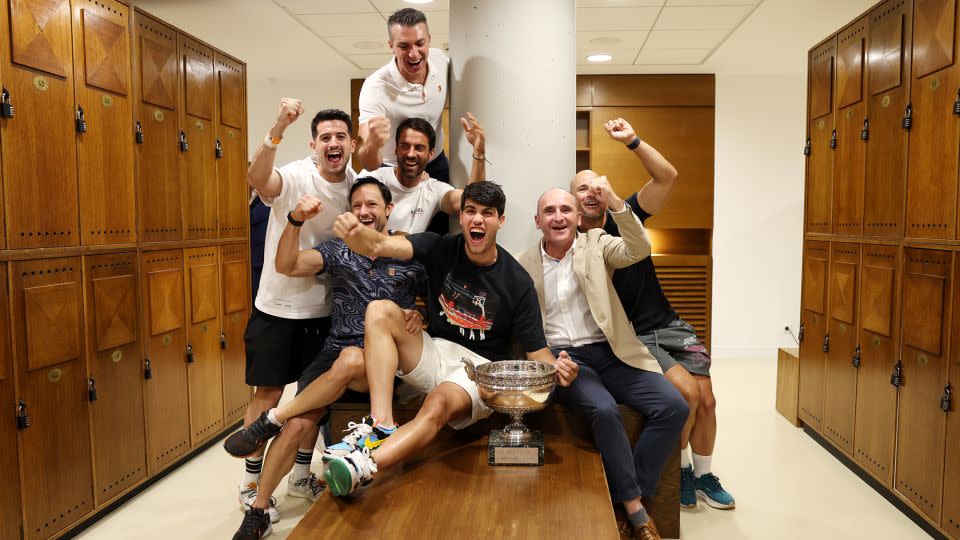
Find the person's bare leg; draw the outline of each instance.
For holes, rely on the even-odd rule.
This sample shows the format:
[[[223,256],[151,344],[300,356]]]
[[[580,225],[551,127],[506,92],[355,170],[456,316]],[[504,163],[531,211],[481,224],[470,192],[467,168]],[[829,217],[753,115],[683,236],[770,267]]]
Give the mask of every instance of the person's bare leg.
[[[400,427],[372,454],[379,472],[403,461],[429,445],[444,426],[451,421],[469,417],[472,412],[471,396],[459,386],[450,382],[443,382],[427,395],[416,417],[410,422]]]
[[[363,350],[356,347],[347,347],[342,350],[337,359],[328,371],[309,384],[305,389],[292,400],[274,410],[274,416],[278,422],[283,423],[289,419],[330,404],[337,400],[351,385],[361,391],[366,387]],[[307,448],[313,445],[301,447]]]
[[[368,305],[365,317],[365,359],[367,379],[370,393],[371,413],[378,422],[385,426],[397,425],[392,415],[393,386],[394,378],[398,369],[406,373],[412,371],[418,364],[423,348],[423,334],[410,334],[406,329],[403,310],[394,302],[387,300],[375,300]]]
[[[244,427],[248,426],[260,417],[262,413],[267,411],[272,408],[276,407],[280,400],[283,392],[283,387],[275,387],[261,386],[256,388],[254,393],[244,415]],[[246,457],[251,458],[263,457],[266,448],[261,447],[254,453]]]
[[[690,413],[682,431],[680,441],[680,448],[685,450],[690,440],[691,433],[697,420],[697,411],[701,403],[701,399],[700,388],[695,378],[686,369],[679,365],[674,365],[663,374],[671,384],[680,391],[690,410]]]
[[[699,375],[693,375],[700,389],[700,405],[696,413],[697,418],[690,436],[690,445],[693,452],[698,455],[709,456],[713,454],[716,438],[717,428],[716,409],[716,400],[712,388],[712,382],[710,378]]]
[[[270,445],[270,449],[265,458],[258,488],[257,497],[252,506],[256,508],[267,509],[269,505],[269,500],[284,475],[290,472],[294,464],[297,451],[304,436],[314,431],[326,410],[322,409],[309,412],[289,420]]]

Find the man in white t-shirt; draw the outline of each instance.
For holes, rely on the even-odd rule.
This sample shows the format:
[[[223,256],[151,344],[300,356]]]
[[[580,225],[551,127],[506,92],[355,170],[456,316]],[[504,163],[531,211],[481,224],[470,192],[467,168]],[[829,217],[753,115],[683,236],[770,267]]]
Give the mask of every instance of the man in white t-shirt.
[[[246,384],[257,387],[243,422],[248,425],[279,402],[284,386],[299,379],[303,371],[321,350],[330,328],[327,277],[288,277],[277,273],[275,263],[278,241],[289,219],[289,213],[303,195],[311,195],[320,199],[326,207],[341,210],[322,215],[303,225],[300,237],[301,247],[307,249],[334,237],[331,230],[337,213],[349,208],[349,192],[356,175],[348,163],[356,145],[352,137],[352,122],[348,114],[335,108],[319,111],[311,122],[311,155],[277,169],[274,165],[277,148],[287,127],[297,120],[304,110],[301,100],[285,98],[281,100],[276,122],[256,151],[247,174],[248,183],[256,190],[264,204],[271,207],[264,245],[264,264],[254,308],[244,335],[246,347]],[[316,480],[309,471],[310,460],[319,429],[306,434],[300,442],[297,463],[289,478],[288,494],[304,497],[315,497]],[[239,491],[240,505],[247,509],[255,498],[262,464],[263,448],[246,460],[246,469]],[[271,504],[271,516],[275,522],[279,517]]]
[[[361,172],[361,176],[369,175],[378,179],[389,188],[394,202],[394,209],[389,218],[387,226],[390,230],[413,234],[426,231],[433,217],[441,211],[449,215],[456,215],[459,211],[463,189],[456,189],[449,184],[430,177],[427,166],[430,156],[435,152],[436,135],[431,124],[422,118],[414,117],[403,120],[397,128],[395,142],[397,166],[386,165],[375,170]],[[467,118],[461,119],[467,141],[472,145],[474,155],[485,152],[485,134],[473,115],[467,112]],[[485,165],[483,161],[474,159],[467,185],[485,180]]]

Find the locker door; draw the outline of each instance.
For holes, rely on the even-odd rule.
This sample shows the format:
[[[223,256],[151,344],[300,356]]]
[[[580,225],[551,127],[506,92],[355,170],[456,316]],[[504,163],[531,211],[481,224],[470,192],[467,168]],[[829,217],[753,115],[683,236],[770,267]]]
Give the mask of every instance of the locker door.
[[[219,196],[219,234],[220,238],[246,237],[248,216],[246,172],[246,147],[243,128],[245,123],[244,67],[242,63],[229,58],[218,52],[215,56],[218,112],[217,141],[221,145],[222,155],[217,161],[217,173]]]
[[[956,314],[960,307],[960,290],[955,290],[953,309],[954,315],[953,324],[952,359],[949,363],[949,380],[951,393],[950,412],[945,415],[947,424],[946,441],[950,441],[946,448],[945,465],[943,478],[950,479],[944,484],[943,501],[943,512],[940,526],[955,538],[960,538],[960,486],[956,483],[960,475],[960,412],[960,349],[960,319]]]
[[[245,347],[243,337],[249,314],[249,295],[248,282],[250,265],[245,243],[220,247],[220,280],[222,287],[222,309],[223,331],[222,368],[224,415],[225,425],[243,417],[251,396],[251,388],[245,383]]]
[[[188,368],[191,439],[191,444],[195,445],[221,430],[224,425],[224,418],[220,345],[220,323],[219,310],[218,247],[184,249],[186,274],[184,280],[188,337],[187,349],[193,352]]]
[[[902,297],[902,330],[901,358],[903,366],[898,415],[897,452],[895,488],[933,520],[939,520],[941,502],[946,420],[938,405],[947,376],[948,350],[949,298],[952,257],[951,252],[911,248],[905,250]]]
[[[138,93],[136,119],[143,134],[142,143],[136,144],[136,164],[140,198],[141,239],[145,242],[179,240],[183,239],[182,224],[182,208],[178,142],[179,128],[177,46],[177,31],[137,11],[134,26],[134,66],[139,84],[134,86]]]
[[[864,58],[869,19],[863,18],[838,34],[837,72],[836,77],[837,110],[836,114],[837,146],[834,163],[833,202],[833,233],[838,234],[861,234],[863,217],[863,187],[865,167],[865,144],[861,134],[865,127],[866,111],[864,65]]]
[[[810,120],[808,134],[810,140],[811,150],[807,166],[806,193],[806,232],[821,233],[829,233],[831,229],[831,201],[834,152],[831,148],[831,140],[835,129],[832,98],[836,45],[836,37],[810,52],[810,97],[809,110]]]
[[[80,217],[82,244],[110,244],[135,242],[136,236],[133,142],[133,132],[130,89],[129,7],[115,0],[73,0],[74,63],[77,75],[75,79],[77,105],[84,111],[87,131],[76,135],[79,169]]]
[[[17,442],[17,432],[16,423],[9,421],[0,422],[0,445],[4,450],[0,455],[0,475],[4,480],[0,484],[0,538],[18,538],[20,533],[21,520],[20,503],[21,505]],[[13,374],[13,358],[9,336],[9,306],[7,292],[7,263],[0,263],[0,403],[9,409],[18,403]]]
[[[869,28],[867,74],[868,99],[867,113],[870,123],[870,136],[866,151],[866,169],[864,189],[864,235],[895,237],[903,235],[906,167],[908,132],[901,126],[909,100],[911,30],[912,26],[912,0],[888,0],[869,13]]]
[[[79,245],[79,228],[75,112],[73,80],[70,3],[65,0],[10,0],[9,10],[0,10],[4,23],[3,34],[7,41],[3,48],[2,70],[4,75],[4,85],[14,106],[15,117],[0,119],[0,141],[3,147],[3,170],[7,224],[8,249]]]
[[[151,475],[184,454],[190,447],[190,438],[185,329],[184,318],[183,259],[181,250],[148,251],[141,254],[142,287],[144,360],[145,398],[148,466]]]
[[[214,103],[215,97],[213,50],[185,36],[179,35],[179,47],[181,76],[183,93],[180,128],[187,140],[188,149],[180,152],[180,173],[182,189],[183,223],[186,239],[216,238],[218,234],[217,219],[217,185],[215,151],[216,133],[214,126]]]
[[[960,147],[960,117],[952,112],[960,90],[960,66],[954,60],[955,53],[957,2],[953,0],[915,0],[911,94],[914,122],[910,137],[907,184],[907,206],[906,237],[948,239],[955,238],[957,199],[958,151]]]
[[[98,507],[146,476],[143,385],[138,334],[137,269],[137,254],[133,252],[107,255],[88,256],[84,258],[86,302],[87,350],[89,372],[98,397],[91,405],[95,476],[95,494]]]
[[[858,370],[856,397],[857,401],[854,458],[862,467],[871,472],[887,486],[891,485],[893,474],[894,444],[897,407],[897,390],[891,383],[891,375],[899,358],[897,312],[899,256],[898,246],[864,246],[860,286],[861,317],[859,323],[859,342],[861,346],[861,364]]]
[[[20,462],[22,477],[24,531],[27,538],[48,538],[94,509],[86,367],[83,359],[81,261],[75,257],[16,262],[11,263],[14,333],[18,371],[18,399],[23,400],[30,418],[30,427],[20,431]]]
[[[857,368],[852,364],[859,345],[856,332],[859,316],[859,301],[858,292],[861,249],[858,244],[832,243],[829,269],[829,306],[828,333],[830,337],[829,349],[827,353],[824,383],[824,403],[823,434],[848,455],[852,455],[857,381]]]
[[[823,413],[825,356],[823,348],[827,341],[827,311],[829,242],[807,241],[805,246],[803,274],[801,328],[803,335],[800,345],[799,417],[808,425],[817,431],[821,431]]]

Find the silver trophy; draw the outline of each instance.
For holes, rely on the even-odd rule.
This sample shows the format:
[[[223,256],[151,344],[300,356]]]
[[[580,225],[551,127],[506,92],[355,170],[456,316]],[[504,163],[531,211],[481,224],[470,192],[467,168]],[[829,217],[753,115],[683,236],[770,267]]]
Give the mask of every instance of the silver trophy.
[[[476,366],[470,359],[461,358],[469,379],[477,384],[480,397],[484,404],[493,410],[510,415],[512,421],[501,430],[491,431],[489,443],[489,465],[543,465],[543,437],[539,431],[527,428],[522,421],[522,414],[542,410],[546,405],[549,397],[556,384],[556,367],[542,362],[526,360],[509,360],[489,362]]]

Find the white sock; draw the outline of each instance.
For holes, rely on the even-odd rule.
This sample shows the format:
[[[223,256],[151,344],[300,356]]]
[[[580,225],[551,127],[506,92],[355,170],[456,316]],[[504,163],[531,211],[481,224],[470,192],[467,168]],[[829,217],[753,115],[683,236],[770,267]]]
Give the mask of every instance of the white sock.
[[[275,415],[275,410],[277,409],[273,408],[275,409],[270,409],[267,413],[267,419],[273,424],[277,426],[282,426],[283,424],[279,421],[277,419]]]
[[[247,488],[251,484],[258,484],[261,472],[263,457],[249,458],[245,458],[245,470],[242,481],[242,485]]]
[[[695,477],[699,477],[705,474],[711,473],[711,466],[712,456],[709,455],[705,456],[699,455],[692,451],[692,456],[694,467],[694,471]]]
[[[681,468],[685,468],[689,467],[691,463],[689,455],[690,454],[689,443],[686,447],[682,448],[680,452],[680,456]]]
[[[295,481],[310,475],[310,467],[314,449],[310,448],[307,449],[299,448],[297,454],[294,466],[291,472],[291,477]]]

